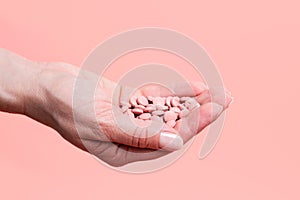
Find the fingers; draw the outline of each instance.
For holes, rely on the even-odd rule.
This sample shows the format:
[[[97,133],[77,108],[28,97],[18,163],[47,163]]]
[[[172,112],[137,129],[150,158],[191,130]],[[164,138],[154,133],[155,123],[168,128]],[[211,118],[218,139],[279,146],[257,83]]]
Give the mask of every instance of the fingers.
[[[190,114],[184,118],[178,121],[178,122],[174,128],[179,132],[184,142],[185,143],[202,130],[207,126],[217,119],[224,109],[223,106],[213,102],[209,102],[209,103],[204,104],[190,112]]]
[[[196,83],[192,83],[196,89],[198,88],[197,94],[198,94],[195,98],[200,105],[201,106],[190,112],[190,114],[184,118],[178,121],[176,126],[174,127],[180,134],[183,139],[184,143],[185,143],[202,130],[207,126],[217,119],[224,110],[228,107],[232,100],[231,94],[222,87],[215,87],[208,89],[210,90],[206,89],[205,90],[206,86],[202,86]]]
[[[208,90],[204,90],[201,94],[195,97],[195,98],[201,106],[192,111],[187,117],[180,120],[174,128],[179,131],[180,134],[183,139],[184,143],[191,139],[194,136],[201,131],[207,126],[216,120],[225,109],[229,106],[232,101],[232,98],[229,92],[220,87],[215,87]]]
[[[108,142],[100,142],[101,144],[99,145],[99,141],[95,141],[91,140],[93,141],[86,141],[86,142],[89,147],[89,153],[93,154],[94,155],[108,164],[115,167],[119,167],[129,163],[140,161],[150,160],[158,158],[166,155],[171,152],[169,152],[160,150],[144,149],[128,146],[126,145],[116,144]]]
[[[166,126],[162,128],[160,132],[150,137],[144,137],[148,134],[142,131],[148,130],[146,129],[142,129],[133,133],[129,131],[125,133],[123,132],[116,132],[116,138],[111,138],[114,143],[108,142],[103,142],[106,144],[101,144],[102,148],[107,149],[99,152],[91,152],[104,161],[111,165],[115,167],[119,167],[124,165],[128,163],[139,161],[149,160],[158,158],[168,154],[175,149],[170,149],[170,144],[174,144],[174,138],[174,137],[178,137],[177,133],[181,136],[179,140],[175,143],[179,143],[180,149],[184,143],[191,139],[195,134],[203,129],[208,125],[218,118],[218,117],[224,109],[218,104],[209,102],[205,104],[198,108],[192,111],[186,118],[179,120],[179,121],[175,128],[179,129],[179,133],[170,127]],[[166,138],[162,137],[162,133],[166,131]],[[155,149],[162,149],[160,148],[169,150],[168,151],[154,150]],[[165,139],[165,145],[161,141]],[[196,118],[199,121],[195,121]],[[98,142],[97,140],[92,142]],[[148,129],[149,133],[151,131]]]
[[[206,90],[202,93],[194,98],[196,98],[196,99],[201,105],[209,102],[213,102],[217,103],[225,108],[228,108],[229,104],[232,102],[232,98],[230,92],[228,92],[225,88],[221,87],[213,87],[208,90]]]
[[[104,132],[107,136],[109,141],[133,147],[155,149],[164,149],[170,151],[178,150],[183,146],[183,142],[187,141],[208,125],[213,122],[228,105],[231,101],[229,95],[222,93],[222,89],[214,88],[209,92],[208,89],[203,83],[197,82],[190,82],[187,87],[187,83],[177,83],[172,87],[178,96],[194,96],[201,105],[200,107],[192,111],[186,118],[179,120],[174,130],[166,124],[148,120],[144,121],[140,119],[130,118],[127,113],[121,113],[119,107],[114,111],[115,115],[113,126],[105,129]],[[167,90],[159,85],[149,85],[140,90],[139,94],[147,96],[150,95],[154,95],[165,96],[169,94]],[[120,101],[128,100],[124,97],[128,96],[126,90],[122,88],[119,100]],[[186,88],[192,88],[190,90]]]
[[[204,92],[208,90],[208,87],[202,82],[177,82],[172,85],[171,88],[177,96],[182,97],[182,96],[195,97],[202,94]]]
[[[144,87],[140,89],[143,95],[148,96],[148,95],[153,96],[173,96],[175,95],[180,97],[185,96],[194,97],[201,94],[208,89],[206,85],[204,83],[200,82],[176,82],[169,86],[169,88],[156,84],[144,86]]]
[[[133,147],[128,146],[124,145],[118,145],[120,146],[115,145],[115,147],[113,147],[118,149],[116,156],[115,154],[115,160],[122,161],[122,163],[120,162],[116,163],[117,165],[122,166],[129,163],[140,161],[144,161],[156,159],[166,155],[170,153],[170,152],[159,150],[144,149]]]

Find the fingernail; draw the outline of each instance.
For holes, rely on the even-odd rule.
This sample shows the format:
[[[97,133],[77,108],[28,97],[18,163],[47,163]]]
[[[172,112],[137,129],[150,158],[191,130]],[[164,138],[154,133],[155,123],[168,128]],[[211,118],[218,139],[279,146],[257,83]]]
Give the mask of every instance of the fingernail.
[[[181,137],[175,134],[163,132],[160,135],[160,147],[165,150],[170,151],[175,151],[181,149],[183,146],[183,141]]]
[[[220,115],[223,110],[223,106],[220,105],[216,103],[213,103],[212,110],[213,108],[212,112],[213,118],[219,115]]]

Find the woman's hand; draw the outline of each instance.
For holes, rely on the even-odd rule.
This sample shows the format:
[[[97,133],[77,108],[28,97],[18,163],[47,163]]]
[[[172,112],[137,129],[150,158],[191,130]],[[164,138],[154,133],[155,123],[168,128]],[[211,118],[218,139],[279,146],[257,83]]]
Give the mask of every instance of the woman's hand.
[[[0,95],[6,104],[5,109],[0,108],[4,111],[24,114],[56,130],[64,138],[76,146],[96,156],[100,159],[113,166],[121,166],[131,162],[153,159],[163,156],[172,151],[180,149],[182,145],[203,129],[217,118],[223,110],[227,108],[231,100],[230,95],[226,94],[226,101],[217,101],[221,98],[211,98],[208,90],[202,83],[190,83],[193,90],[187,93],[186,85],[178,83],[173,88],[177,96],[190,96],[195,97],[201,106],[195,109],[186,117],[179,120],[176,126],[172,128],[165,124],[154,124],[157,122],[152,122],[154,126],[142,127],[138,126],[134,123],[128,122],[129,117],[124,113],[122,113],[119,106],[122,99],[128,99],[130,94],[128,88],[124,86],[119,86],[115,83],[103,77],[98,83],[98,78],[94,73],[83,71],[79,72],[79,68],[65,63],[33,63],[22,58],[12,53],[9,62],[12,68],[18,76],[18,92],[12,92],[14,98],[4,98],[4,95]],[[134,95],[142,95],[163,96],[174,95],[164,88],[158,85],[149,85],[136,91]],[[80,96],[74,96],[74,86],[79,83],[83,86]],[[9,99],[17,99],[18,105],[16,109],[12,109],[13,105],[9,105]],[[15,63],[21,63],[16,61],[22,59],[27,66],[15,67]],[[22,93],[22,83],[24,87],[26,94]],[[0,70],[6,72],[2,64]],[[86,94],[94,93],[93,97]],[[211,95],[218,96],[218,92]],[[17,80],[9,80],[12,82]],[[1,84],[5,85],[5,81]]]
[[[220,102],[212,102],[207,88],[202,83],[190,83],[193,90],[187,94],[186,85],[179,83],[174,86],[174,91],[176,91],[178,96],[192,96],[196,98],[201,106],[193,111],[185,118],[180,120],[173,129],[165,124],[159,129],[157,125],[155,130],[150,131],[151,126],[143,128],[137,126],[133,123],[121,123],[130,118],[125,114],[122,113],[119,106],[122,99],[128,99],[130,89],[124,86],[119,86],[115,83],[103,77],[97,84],[98,79],[95,74],[88,72],[84,72],[79,75],[79,68],[65,63],[48,63],[43,65],[39,80],[41,82],[43,93],[42,112],[35,111],[36,115],[34,118],[40,121],[44,119],[50,119],[46,124],[58,131],[63,137],[75,145],[93,154],[102,160],[113,166],[120,166],[132,162],[153,159],[163,156],[172,151],[180,149],[182,145],[194,136],[217,118],[224,109],[228,107],[230,100],[229,94],[226,100],[222,105]],[[172,94],[169,91],[158,85],[149,85],[136,91],[134,95],[138,95],[167,96]],[[76,99],[76,107],[72,106],[74,87],[76,81],[81,83],[86,90],[94,90],[97,85],[93,99],[83,91],[80,98]],[[198,120],[196,124],[194,120]],[[28,113],[31,113],[30,108]],[[77,116],[75,121],[74,116]]]

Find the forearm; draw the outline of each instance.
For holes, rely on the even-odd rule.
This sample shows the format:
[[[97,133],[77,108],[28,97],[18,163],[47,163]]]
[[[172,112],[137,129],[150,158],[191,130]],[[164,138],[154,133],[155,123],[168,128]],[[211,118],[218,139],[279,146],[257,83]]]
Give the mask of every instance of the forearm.
[[[38,92],[38,87],[35,83],[38,76],[40,70],[37,63],[28,60],[20,56],[6,50],[0,48],[0,111],[8,112],[13,113],[24,114],[25,110],[25,104],[29,102],[33,95]]]
[[[75,80],[75,76],[78,72],[78,68],[68,64],[60,63],[33,62],[6,50],[0,48],[0,111],[21,114],[25,115],[58,131],[62,136],[81,149],[86,150],[76,132],[73,124],[72,105],[71,99],[73,90],[72,87]],[[63,88],[65,87],[69,88],[63,92],[59,92],[59,88]],[[66,128],[62,126],[62,125],[68,126]]]

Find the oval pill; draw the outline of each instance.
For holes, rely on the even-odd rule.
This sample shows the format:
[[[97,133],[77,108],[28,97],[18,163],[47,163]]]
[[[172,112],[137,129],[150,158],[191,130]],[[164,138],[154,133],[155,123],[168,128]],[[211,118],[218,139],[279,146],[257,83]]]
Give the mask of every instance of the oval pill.
[[[132,108],[132,113],[136,114],[139,115],[137,114],[142,114],[143,112],[143,110],[139,108],[134,108],[133,110]]]
[[[156,106],[155,106],[151,104],[149,104],[146,108],[145,106],[144,112],[152,112],[156,110]]]
[[[170,107],[171,107],[171,100],[173,97],[172,96],[168,96],[166,99],[166,105]]]
[[[137,103],[137,97],[136,96],[132,96],[129,101],[129,103],[133,106],[139,105]]]
[[[149,101],[153,101],[154,97],[152,96],[147,96],[147,98]]]
[[[145,106],[141,105],[136,105],[135,108],[139,108],[143,110],[145,109]]]
[[[173,99],[177,100],[175,101],[180,101],[180,98],[178,96],[174,96]]]
[[[165,111],[169,109],[169,107],[168,106],[164,106],[159,104],[157,106],[156,104],[156,109],[159,110]]]
[[[172,111],[166,111],[164,114],[164,120],[167,121],[176,120],[178,116],[178,114]]]
[[[180,103],[179,102],[179,98],[177,97],[178,98],[174,97],[171,99],[171,104],[173,107],[177,107]]]
[[[151,118],[151,114],[149,113],[144,113],[140,115],[139,114],[139,118],[145,120],[147,120]]]
[[[139,103],[139,104],[144,106],[148,105],[148,101],[146,97],[142,96],[139,96],[137,99],[137,103]]]
[[[169,110],[169,107],[168,106],[164,106],[162,107],[163,111],[165,111]]]
[[[172,107],[171,106],[170,111],[172,111],[176,113],[180,113],[181,110],[177,107]]]
[[[165,103],[165,99],[161,97],[155,97],[153,100],[153,104],[158,105],[164,105]]]
[[[153,111],[152,114],[153,115],[161,116],[165,114],[165,112],[160,110],[155,110],[157,111]]]
[[[179,117],[182,118],[188,115],[189,114],[189,110],[188,109],[184,109],[179,113]]]

